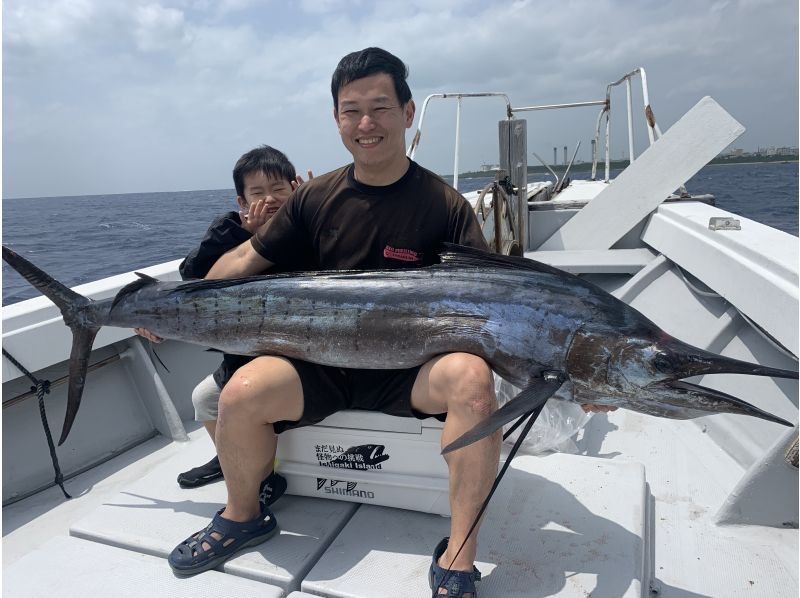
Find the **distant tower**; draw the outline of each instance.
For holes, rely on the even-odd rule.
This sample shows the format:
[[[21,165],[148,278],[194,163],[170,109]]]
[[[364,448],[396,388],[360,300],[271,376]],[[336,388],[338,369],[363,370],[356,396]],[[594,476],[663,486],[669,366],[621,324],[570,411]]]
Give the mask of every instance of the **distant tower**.
[[[565,165],[567,164],[567,160],[568,150],[567,146],[564,146],[563,149],[563,154],[564,158],[563,163]]]
[[[597,140],[593,139],[591,141],[591,152],[592,160],[594,160],[596,153],[596,141]]]
[[[553,166],[556,166],[557,164],[557,147],[554,147],[553,149],[554,153]]]

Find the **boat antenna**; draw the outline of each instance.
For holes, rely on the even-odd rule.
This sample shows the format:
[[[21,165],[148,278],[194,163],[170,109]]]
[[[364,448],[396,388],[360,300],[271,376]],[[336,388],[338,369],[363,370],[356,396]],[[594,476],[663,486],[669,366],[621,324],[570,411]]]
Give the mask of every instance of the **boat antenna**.
[[[556,174],[550,167],[536,152],[532,152],[533,156],[547,169],[554,178],[556,183],[557,184],[558,184],[559,178]]]
[[[578,141],[572,156],[562,177],[560,181],[555,186],[554,193],[560,192],[568,183],[567,175],[576,157],[578,151],[582,142]]]

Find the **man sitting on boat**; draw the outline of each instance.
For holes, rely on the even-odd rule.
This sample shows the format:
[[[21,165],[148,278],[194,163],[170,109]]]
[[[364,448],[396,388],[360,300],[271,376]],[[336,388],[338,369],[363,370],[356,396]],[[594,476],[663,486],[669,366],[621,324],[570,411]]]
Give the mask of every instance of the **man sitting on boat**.
[[[431,263],[441,241],[487,249],[472,207],[459,193],[438,176],[405,157],[405,130],[412,125],[415,111],[404,62],[379,47],[348,54],[340,61],[332,78],[333,113],[343,142],[354,163],[317,178],[299,188],[268,225],[259,229],[252,239],[216,261],[207,278],[226,278],[259,273],[274,265],[291,270],[409,268]],[[222,391],[216,441],[229,498],[208,527],[185,540],[171,554],[168,561],[177,574],[190,575],[218,566],[241,548],[263,542],[276,531],[276,518],[267,510],[259,509],[258,488],[273,465],[278,433],[291,428],[313,424],[342,409],[366,409],[407,417],[436,417],[445,422],[441,442],[446,446],[497,409],[491,370],[481,357],[464,353],[442,354],[424,365],[406,370],[344,370],[277,356],[259,356],[238,370]],[[496,434],[446,457],[450,474],[451,534],[436,546],[431,567],[434,591],[471,596],[479,574],[474,567],[478,533],[466,536],[495,477],[499,458],[500,434]]]

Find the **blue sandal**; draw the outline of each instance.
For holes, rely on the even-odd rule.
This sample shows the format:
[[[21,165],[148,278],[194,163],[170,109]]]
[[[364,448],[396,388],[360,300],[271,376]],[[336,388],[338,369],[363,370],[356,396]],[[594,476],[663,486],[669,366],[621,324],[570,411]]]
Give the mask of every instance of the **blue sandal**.
[[[448,547],[449,537],[445,537],[435,548],[429,573],[429,584],[433,592],[433,598],[460,598],[467,594],[471,594],[473,598],[477,598],[475,583],[481,579],[481,572],[474,565],[472,572],[443,569],[438,565],[438,561]],[[445,594],[438,594],[440,589],[446,590]]]
[[[235,522],[220,516],[224,509],[220,509],[206,528],[194,534],[179,544],[168,557],[168,561],[175,574],[185,576],[196,574],[216,567],[224,562],[240,550],[264,542],[277,531],[277,521],[268,509],[255,519],[247,522]],[[220,539],[214,538],[215,533]]]

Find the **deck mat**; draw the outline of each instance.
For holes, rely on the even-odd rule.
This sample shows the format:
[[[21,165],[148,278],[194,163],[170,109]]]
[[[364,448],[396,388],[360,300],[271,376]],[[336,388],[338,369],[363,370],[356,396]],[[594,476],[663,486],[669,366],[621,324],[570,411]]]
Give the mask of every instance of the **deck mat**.
[[[188,443],[185,449],[170,459],[161,463],[147,474],[114,496],[70,528],[71,535],[159,557],[165,558],[177,544],[196,531],[205,527],[217,510],[224,504],[226,493],[224,482],[219,481],[197,489],[182,489],[175,483],[178,473],[205,462],[213,456],[213,446],[206,437]],[[272,506],[281,532],[261,545],[247,549],[224,564],[224,572],[275,585],[288,591],[299,589],[299,583],[359,506],[351,503],[286,495]],[[163,566],[169,572],[168,564],[164,559]]]
[[[29,553],[3,571],[3,595],[9,597],[34,597],[57,596],[61,598],[80,598],[93,597],[138,598],[160,596],[175,598],[280,598],[285,594],[281,588],[215,571],[208,571],[193,577],[182,579],[174,576],[163,559],[67,536],[56,536],[37,549]]]
[[[555,454],[544,457],[519,456],[510,468],[491,503],[481,530],[477,564],[484,577],[478,586],[478,595],[513,597],[641,597],[645,554],[644,548],[646,492],[643,466],[635,463],[616,463],[600,459]],[[428,596],[427,574],[433,548],[449,531],[449,518],[403,510],[363,505],[307,576],[300,589],[321,596],[354,598]]]

